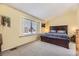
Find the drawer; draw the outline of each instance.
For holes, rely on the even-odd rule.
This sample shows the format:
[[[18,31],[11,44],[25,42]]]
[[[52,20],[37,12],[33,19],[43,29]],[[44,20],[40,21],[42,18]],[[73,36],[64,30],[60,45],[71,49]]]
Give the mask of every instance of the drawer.
[[[79,44],[76,44],[76,49],[79,50]]]
[[[76,36],[76,38],[79,38],[79,36]]]
[[[76,38],[76,44],[79,44],[79,38]]]

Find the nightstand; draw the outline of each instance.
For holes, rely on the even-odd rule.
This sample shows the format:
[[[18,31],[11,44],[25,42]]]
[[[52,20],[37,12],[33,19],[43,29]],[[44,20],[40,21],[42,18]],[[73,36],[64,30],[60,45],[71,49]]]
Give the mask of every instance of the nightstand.
[[[76,35],[72,35],[70,38],[70,41],[75,42],[76,42]]]

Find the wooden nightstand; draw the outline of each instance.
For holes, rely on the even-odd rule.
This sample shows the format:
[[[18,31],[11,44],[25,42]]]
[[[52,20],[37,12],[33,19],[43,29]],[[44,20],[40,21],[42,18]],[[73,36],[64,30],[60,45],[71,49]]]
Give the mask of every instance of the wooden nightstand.
[[[78,56],[79,54],[79,30],[76,30],[76,52]]]

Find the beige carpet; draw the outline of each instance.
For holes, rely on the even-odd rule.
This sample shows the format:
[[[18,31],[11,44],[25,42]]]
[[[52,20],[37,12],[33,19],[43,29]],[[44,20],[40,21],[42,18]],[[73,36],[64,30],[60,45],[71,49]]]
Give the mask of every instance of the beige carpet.
[[[56,45],[43,42],[42,42],[40,40],[33,42],[33,43],[22,46],[14,50],[10,51],[3,52],[3,56],[74,56],[76,54],[75,51],[75,44],[71,42],[70,45],[70,49],[67,49]]]

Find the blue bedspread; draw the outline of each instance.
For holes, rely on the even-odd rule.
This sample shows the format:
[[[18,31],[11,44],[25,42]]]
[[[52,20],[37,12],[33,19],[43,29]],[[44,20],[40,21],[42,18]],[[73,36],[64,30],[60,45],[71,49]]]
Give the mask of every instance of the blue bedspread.
[[[51,38],[55,38],[60,39],[68,40],[69,38],[67,34],[63,34],[57,33],[46,33],[41,36],[43,36]]]

